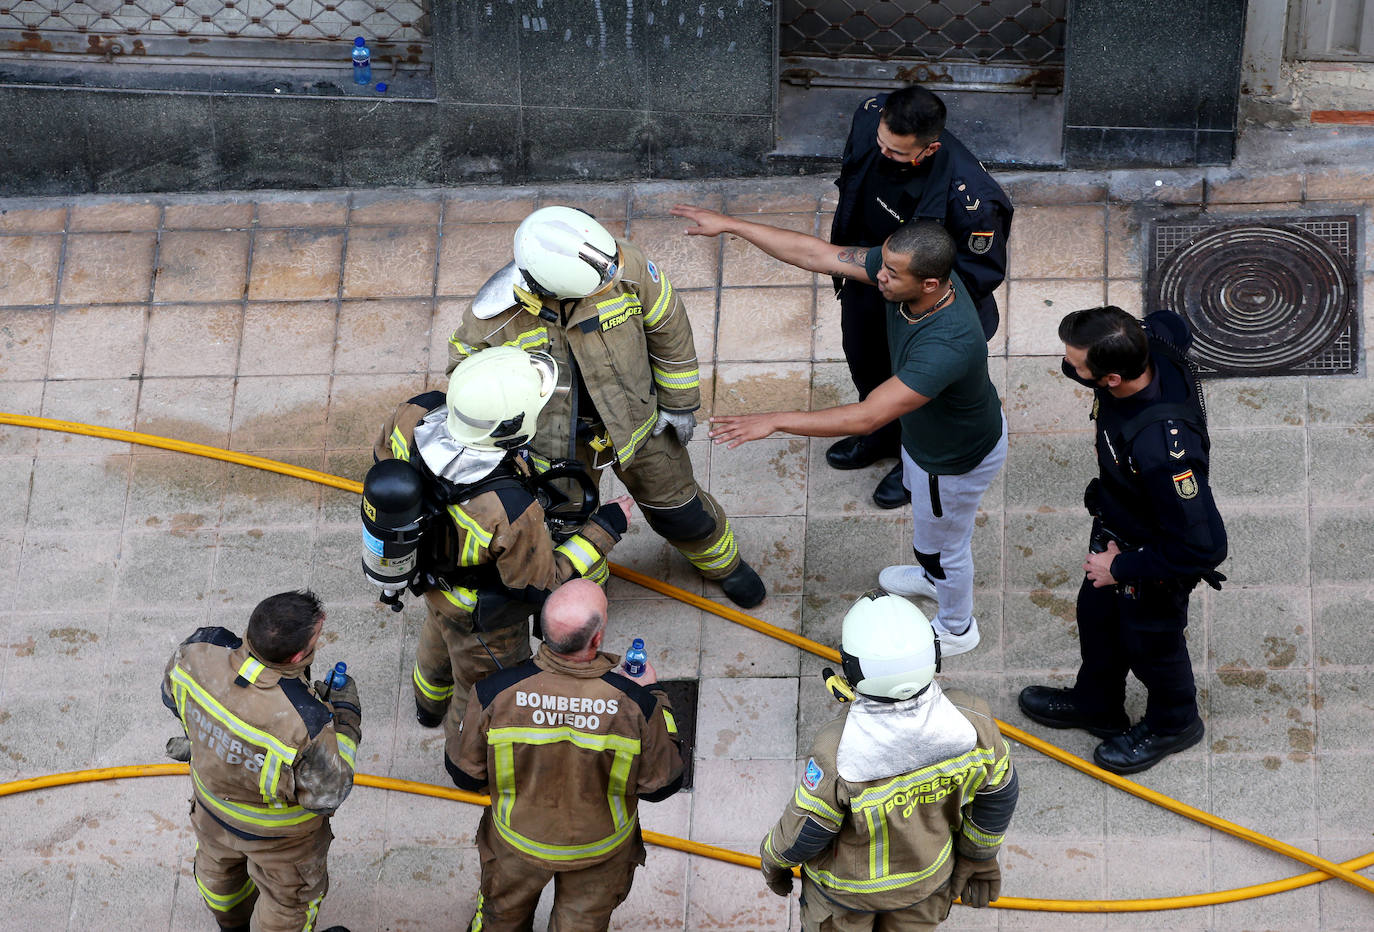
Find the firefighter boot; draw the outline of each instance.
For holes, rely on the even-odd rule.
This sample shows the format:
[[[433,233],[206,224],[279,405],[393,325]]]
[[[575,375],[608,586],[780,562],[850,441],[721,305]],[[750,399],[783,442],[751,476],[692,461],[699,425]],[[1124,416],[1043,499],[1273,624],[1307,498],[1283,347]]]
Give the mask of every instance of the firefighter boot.
[[[766,588],[758,574],[741,559],[735,570],[718,581],[727,597],[741,608],[752,608],[761,603],[767,595]]]

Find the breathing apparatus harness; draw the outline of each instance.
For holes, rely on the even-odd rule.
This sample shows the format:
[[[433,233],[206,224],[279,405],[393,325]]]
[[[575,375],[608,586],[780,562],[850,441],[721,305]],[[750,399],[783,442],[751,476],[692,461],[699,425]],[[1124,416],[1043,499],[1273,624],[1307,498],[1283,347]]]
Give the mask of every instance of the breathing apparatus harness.
[[[527,446],[510,451],[488,475],[473,483],[456,483],[433,474],[422,457],[381,460],[370,469],[364,481],[361,510],[363,525],[363,569],[369,580],[380,588],[379,601],[398,613],[404,607],[400,597],[407,588],[416,597],[431,589],[450,591],[459,586],[477,591],[479,603],[472,613],[474,629],[481,630],[484,618],[506,601],[498,571],[493,563],[459,568],[455,552],[455,530],[447,509],[489,492],[511,489],[523,490],[542,507],[549,532],[556,546],[580,531],[600,505],[598,490],[582,465],[572,460],[553,460],[548,470],[537,471]],[[576,486],[571,497],[559,484]]]

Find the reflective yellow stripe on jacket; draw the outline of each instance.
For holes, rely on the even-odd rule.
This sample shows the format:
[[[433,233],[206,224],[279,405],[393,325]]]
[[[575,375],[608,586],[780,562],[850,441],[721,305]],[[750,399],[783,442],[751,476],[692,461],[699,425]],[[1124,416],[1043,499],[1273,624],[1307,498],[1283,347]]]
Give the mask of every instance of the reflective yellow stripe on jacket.
[[[492,533],[470,516],[458,505],[449,505],[447,509],[448,513],[458,527],[465,533],[458,559],[459,566],[474,566],[483,563],[481,551],[489,546],[493,537]]]
[[[653,328],[662,321],[666,312],[671,305],[674,291],[666,276],[662,276],[661,281],[661,289],[658,297],[644,317],[644,323],[646,327]]]
[[[295,760],[297,749],[286,744],[274,736],[243,721],[227,709],[178,665],[172,670],[171,677],[179,717],[186,723],[186,701],[189,695],[205,713],[239,738],[252,745],[263,747],[265,753],[263,765],[259,773],[259,789],[265,803],[276,802],[281,767],[288,766]]]
[[[638,448],[655,425],[658,418],[657,409],[634,432],[627,443],[616,451],[616,458],[623,465],[629,462]]]
[[[662,388],[673,390],[685,390],[699,387],[700,383],[699,367],[695,367],[686,370],[670,371],[651,364],[651,371],[654,382]]]
[[[962,806],[985,781],[988,766],[998,762],[992,749],[976,747],[966,753],[868,788],[850,800],[851,816],[865,826],[869,838],[868,878],[846,878],[804,864],[805,869],[816,883],[835,890],[850,893],[878,893],[897,889],[926,880],[941,869],[953,852],[952,834],[938,855],[920,870],[892,873],[890,862],[890,836],[893,816],[903,821],[911,817],[919,805],[937,804],[951,793],[956,793]],[[833,807],[798,788],[796,802],[799,807],[826,816],[838,824]],[[1010,759],[1003,755],[1004,765],[993,770],[999,777],[1006,772],[1005,762]]]
[[[580,576],[586,577],[590,568],[602,559],[602,554],[582,535],[578,534],[569,538],[555,548],[555,552],[561,554],[569,561]]]
[[[641,749],[641,740],[617,735],[605,735],[583,732],[565,726],[545,728],[497,728],[488,732],[488,741],[494,755],[496,767],[496,791],[492,801],[493,823],[501,837],[519,850],[547,861],[573,861],[613,851],[629,837],[635,827],[635,820],[629,816],[626,801],[626,788],[630,770]],[[517,797],[513,750],[518,745],[548,745],[562,742],[570,743],[580,748],[614,754],[608,782],[606,799],[615,830],[605,838],[579,845],[557,845],[536,840],[515,831],[510,824]]]

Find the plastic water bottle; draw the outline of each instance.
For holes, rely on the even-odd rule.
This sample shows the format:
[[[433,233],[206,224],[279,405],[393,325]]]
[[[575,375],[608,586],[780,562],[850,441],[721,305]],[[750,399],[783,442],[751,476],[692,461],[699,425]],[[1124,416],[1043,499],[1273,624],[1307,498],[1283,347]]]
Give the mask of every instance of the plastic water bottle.
[[[647,656],[643,638],[634,638],[630,649],[625,653],[622,668],[625,675],[634,678],[639,678],[644,674],[647,662]]]
[[[354,83],[365,86],[371,84],[370,50],[366,45],[364,37],[360,36],[355,38],[352,53]]]
[[[326,687],[331,691],[341,688],[347,683],[346,662],[340,661],[335,664],[333,669],[326,678]]]

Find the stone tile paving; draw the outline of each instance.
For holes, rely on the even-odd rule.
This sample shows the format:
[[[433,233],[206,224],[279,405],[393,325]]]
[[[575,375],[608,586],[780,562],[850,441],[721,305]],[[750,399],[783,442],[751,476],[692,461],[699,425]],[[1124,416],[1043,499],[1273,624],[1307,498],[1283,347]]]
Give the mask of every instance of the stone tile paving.
[[[827,231],[835,197],[825,178],[754,181],[0,201],[0,408],[223,445],[357,478],[367,469],[372,432],[397,400],[443,382],[446,337],[487,275],[506,261],[513,225],[541,203],[582,204],[645,248],[687,297],[703,364],[704,412],[833,405],[851,399],[829,281],[773,262],[741,243],[687,237],[666,210],[680,200],[721,207],[802,231]],[[321,660],[347,659],[360,676],[367,710],[360,770],[445,785],[439,738],[413,724],[407,682],[419,613],[380,610],[356,570],[356,497],[296,480],[100,439],[0,427],[0,779],[157,760],[172,725],[155,696],[169,650],[198,624],[242,628],[251,605],[267,593],[308,583],[328,601],[331,621]],[[1347,859],[1370,850],[1374,591],[1374,391],[1362,377],[1222,380],[1210,384],[1216,489],[1232,535],[1229,587],[1195,597],[1190,637],[1209,731],[1206,743],[1141,775],[1138,782],[1317,853]],[[1086,392],[1060,378],[1055,324],[1067,310],[1108,301],[1141,310],[1142,221],[1152,210],[1186,208],[1240,215],[1342,205],[1371,218],[1374,176],[1361,169],[1023,174],[1003,177],[1018,207],[1001,331],[989,347],[1012,433],[1007,468],[987,495],[975,540],[982,647],[949,663],[945,679],[984,694],[1002,718],[1037,733],[1015,710],[1014,694],[1029,681],[1067,682],[1077,662],[1073,601],[1084,532],[1079,490],[1093,469]],[[811,733],[836,711],[819,684],[820,660],[613,578],[613,644],[644,634],[662,675],[701,680],[695,791],[643,809],[646,827],[750,851],[784,802]],[[116,924],[176,930],[210,927],[190,875],[185,779],[159,777],[7,797],[1,929],[74,929]],[[773,591],[759,617],[833,644],[847,603],[908,552],[908,517],[875,509],[867,495],[886,466],[842,474],[823,465],[824,441],[777,437],[732,452],[691,444],[698,475],[730,509],[744,550]],[[1023,800],[1004,853],[1006,894],[1042,898],[1151,897],[1242,886],[1304,872],[1300,866],[1152,807],[1020,748]],[[471,910],[478,882],[471,807],[361,788],[334,822],[333,888],[320,919],[361,930],[454,928]],[[769,895],[752,872],[653,848],[616,929],[797,929],[797,905]],[[1369,896],[1331,882],[1256,901],[1137,916],[954,910],[949,929],[1367,929]],[[615,554],[616,561],[702,594],[696,574],[640,522]],[[1094,739],[1053,731],[1047,737],[1086,757]],[[1365,254],[1365,350],[1371,344],[1369,286],[1374,259]]]

